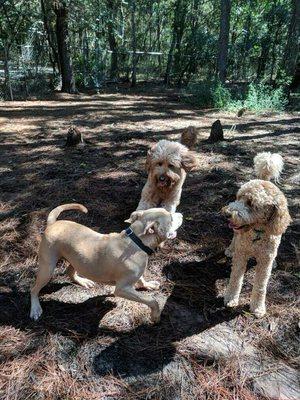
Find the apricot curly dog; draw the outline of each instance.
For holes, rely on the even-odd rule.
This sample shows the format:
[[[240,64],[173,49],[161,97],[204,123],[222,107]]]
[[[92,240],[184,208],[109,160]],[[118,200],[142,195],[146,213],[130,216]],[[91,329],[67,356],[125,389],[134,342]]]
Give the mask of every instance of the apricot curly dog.
[[[180,143],[166,140],[161,140],[150,149],[147,155],[146,166],[148,173],[148,179],[142,191],[141,198],[136,210],[143,210],[155,207],[161,207],[170,212],[175,212],[180,202],[182,187],[186,177],[187,172],[195,169],[198,164],[195,154],[186,147]]]
[[[229,221],[229,226],[234,230],[234,237],[226,254],[232,253],[232,269],[229,283],[224,298],[225,305],[229,307],[237,306],[248,259],[254,257],[257,263],[250,303],[250,309],[256,317],[262,317],[266,312],[265,300],[268,282],[282,236],[291,221],[286,198],[279,188],[268,180],[273,179],[278,180],[283,167],[282,157],[278,154],[264,153],[259,153],[254,159],[255,172],[260,179],[251,180],[243,185],[239,190],[235,201],[224,207],[222,211]]]

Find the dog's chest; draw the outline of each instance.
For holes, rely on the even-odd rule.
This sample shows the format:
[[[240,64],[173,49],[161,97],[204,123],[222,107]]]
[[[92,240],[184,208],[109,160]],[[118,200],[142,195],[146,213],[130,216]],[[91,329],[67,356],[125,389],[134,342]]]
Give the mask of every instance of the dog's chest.
[[[249,231],[242,234],[238,234],[235,240],[235,251],[243,252],[249,255],[249,257],[255,257],[263,252],[275,252],[280,242],[280,237],[276,236],[271,236],[267,234],[264,230],[258,229],[254,229]]]

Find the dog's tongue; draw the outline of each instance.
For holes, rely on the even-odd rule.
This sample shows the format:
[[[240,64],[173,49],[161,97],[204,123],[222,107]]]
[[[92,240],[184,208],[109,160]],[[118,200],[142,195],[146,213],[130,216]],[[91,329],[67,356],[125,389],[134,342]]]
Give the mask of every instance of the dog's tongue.
[[[177,237],[177,232],[175,231],[168,234],[168,239],[173,239]]]
[[[167,185],[167,180],[163,181],[159,181],[158,183],[158,187],[159,186],[163,187]]]
[[[239,227],[231,222],[229,222],[228,226],[230,227],[228,228],[235,229],[237,229],[235,230],[239,229]]]

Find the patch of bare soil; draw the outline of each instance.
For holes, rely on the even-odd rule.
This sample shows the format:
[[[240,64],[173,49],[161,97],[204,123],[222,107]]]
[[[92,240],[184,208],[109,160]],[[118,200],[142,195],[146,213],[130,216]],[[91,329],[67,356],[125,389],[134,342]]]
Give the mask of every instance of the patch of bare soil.
[[[239,119],[233,114],[197,109],[179,102],[177,94],[156,90],[149,94],[143,92],[105,93],[97,95],[56,95],[50,100],[0,103],[0,221],[1,240],[0,289],[0,399],[225,399],[300,398],[299,385],[295,377],[299,360],[299,251],[297,247],[299,240],[299,113],[264,115],[245,114]],[[29,320],[29,288],[33,281],[37,265],[36,252],[39,236],[44,231],[47,213],[57,205],[75,201],[84,204],[90,210],[87,215],[71,212],[62,215],[105,233],[125,229],[124,221],[136,207],[146,176],[144,164],[148,146],[160,139],[179,140],[182,129],[190,125],[200,128],[197,150],[201,168],[187,177],[179,209],[186,219],[177,239],[151,257],[147,276],[161,281],[161,289],[155,293],[163,308],[161,323],[154,326],[149,323],[149,311],[146,306],[112,297],[112,287],[102,286],[88,290],[72,284],[64,274],[66,263],[61,262],[51,283],[45,288],[41,299],[45,314],[37,324]],[[268,290],[268,315],[259,321],[247,312],[253,272],[251,265],[245,279],[240,307],[232,312],[223,307],[222,297],[230,272],[230,261],[224,257],[224,249],[230,242],[232,234],[219,212],[222,206],[233,199],[240,184],[253,177],[252,157],[261,150],[280,152],[284,157],[286,166],[280,186],[288,198],[293,222],[283,238]],[[72,124],[80,129],[87,144],[73,149],[64,147],[67,131]],[[207,143],[211,125],[217,118],[222,121],[226,140],[217,144]]]

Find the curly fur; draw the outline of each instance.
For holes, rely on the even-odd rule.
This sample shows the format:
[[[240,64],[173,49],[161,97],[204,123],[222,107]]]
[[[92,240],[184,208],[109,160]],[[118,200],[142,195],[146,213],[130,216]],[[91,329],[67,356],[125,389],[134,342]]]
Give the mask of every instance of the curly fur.
[[[280,154],[267,152],[263,152],[258,154],[254,158],[254,167],[256,175],[259,179],[268,180],[274,179],[276,183],[279,181],[280,175],[283,169],[284,162]]]
[[[140,201],[136,210],[143,210],[155,207],[162,207],[171,212],[175,212],[180,201],[182,186],[185,180],[187,172],[195,169],[198,164],[194,153],[188,150],[188,148],[180,143],[166,140],[161,140],[148,151],[146,162],[146,168],[148,172],[148,179],[143,189]]]
[[[223,208],[223,213],[229,218],[229,225],[234,231],[234,237],[230,246],[226,251],[226,255],[233,254],[233,262],[230,280],[224,299],[226,306],[237,306],[248,258],[255,257],[257,262],[255,278],[250,303],[250,309],[256,316],[261,317],[266,313],[265,302],[266,290],[269,277],[271,273],[272,265],[275,260],[282,235],[286,230],[291,220],[288,209],[287,201],[283,193],[272,183],[267,180],[255,179],[244,184],[239,190],[235,201]],[[281,156],[277,154],[261,153],[254,158],[255,168],[258,176],[264,176],[268,179],[278,178],[283,165]]]

